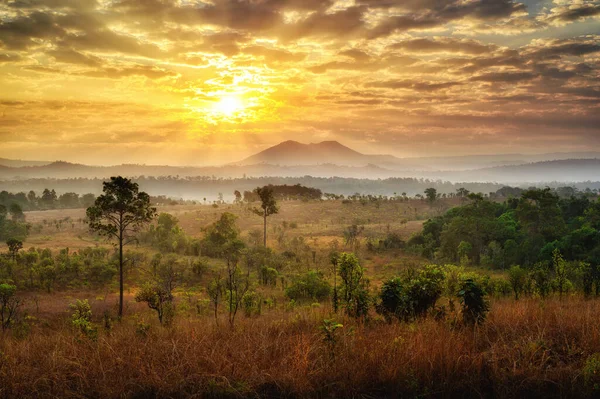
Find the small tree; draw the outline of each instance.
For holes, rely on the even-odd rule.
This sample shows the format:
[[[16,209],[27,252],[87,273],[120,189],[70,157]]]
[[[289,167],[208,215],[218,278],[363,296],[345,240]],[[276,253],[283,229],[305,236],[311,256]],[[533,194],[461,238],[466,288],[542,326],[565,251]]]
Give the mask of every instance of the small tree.
[[[380,301],[376,308],[378,313],[382,314],[388,321],[391,321],[392,316],[399,317],[398,311],[400,310],[404,298],[403,296],[404,292],[402,279],[398,277],[394,277],[384,282],[381,288],[379,295]]]
[[[457,295],[460,299],[464,324],[475,325],[483,322],[489,310],[489,305],[485,297],[486,293],[482,286],[470,278],[464,280]]]
[[[165,318],[165,316],[170,310],[172,298],[171,294],[161,286],[156,284],[146,283],[136,295],[134,299],[138,302],[146,302],[149,308],[155,310],[157,313],[158,318],[161,325],[170,321],[169,317]]]
[[[271,215],[279,213],[279,209],[276,202],[272,188],[265,186],[261,188],[259,187],[255,189],[256,194],[258,195],[261,201],[261,205],[259,209],[255,207],[252,210],[254,213],[262,217],[264,221],[264,231],[263,238],[265,248],[267,245],[267,217]]]
[[[527,271],[517,265],[515,265],[510,268],[508,273],[509,275],[509,280],[510,284],[515,296],[515,300],[518,300],[521,294],[525,290],[527,283]]]
[[[123,247],[136,239],[136,235],[143,226],[151,221],[156,216],[156,209],[150,206],[150,198],[147,193],[139,191],[138,184],[120,176],[118,177],[111,177],[110,181],[103,183],[103,194],[96,199],[94,206],[87,209],[87,217],[91,229],[111,239],[116,239],[118,243],[119,253],[119,317],[123,316],[124,268]]]
[[[553,252],[553,263],[555,276],[554,283],[555,287],[559,294],[559,297],[562,298],[563,294],[567,292],[571,286],[571,282],[569,279],[569,265],[567,261],[566,262],[557,248]]]
[[[330,261],[332,265],[333,271],[334,280],[333,293],[333,309],[335,313],[337,313],[339,300],[337,286],[337,267],[339,260],[339,254],[335,251],[330,254]]]
[[[8,284],[0,284],[0,325],[3,331],[7,329],[16,318],[18,311],[19,307],[22,305],[22,301],[16,295],[16,286]]]
[[[17,239],[12,238],[8,240],[7,239],[6,243],[8,247],[9,253],[13,259],[13,261],[16,261],[16,257],[19,251],[23,248],[23,242]]]
[[[228,305],[229,321],[230,328],[233,329],[236,316],[242,302],[244,296],[250,288],[250,268],[244,273],[239,266],[239,261],[245,244],[240,239],[235,239],[228,243],[225,250],[226,270],[227,274],[225,284]]]
[[[218,327],[218,306],[222,296],[223,292],[223,284],[222,279],[220,274],[211,279],[207,287],[207,292],[213,307],[215,322]]]
[[[530,273],[530,277],[535,287],[536,292],[540,295],[541,298],[546,298],[550,292],[552,284],[551,283],[551,277],[550,272],[546,264],[542,263],[536,263]]]
[[[363,278],[364,274],[364,270],[360,265],[358,259],[354,253],[341,253],[338,260],[339,270],[339,274],[342,281],[342,298],[344,302],[347,313],[354,317],[367,316],[370,300],[368,289],[368,282]]]
[[[25,216],[22,209],[20,205],[16,203],[12,203],[9,207],[9,211],[11,215],[12,220],[15,222],[21,222],[25,220]]]
[[[74,312],[71,316],[71,322],[74,327],[83,335],[93,340],[97,340],[97,328],[92,324],[91,320],[92,316],[92,312],[91,307],[87,299],[83,300],[76,300],[76,302],[70,305],[70,309]]]
[[[434,188],[426,188],[424,192],[428,201],[433,202],[437,199],[437,190]]]

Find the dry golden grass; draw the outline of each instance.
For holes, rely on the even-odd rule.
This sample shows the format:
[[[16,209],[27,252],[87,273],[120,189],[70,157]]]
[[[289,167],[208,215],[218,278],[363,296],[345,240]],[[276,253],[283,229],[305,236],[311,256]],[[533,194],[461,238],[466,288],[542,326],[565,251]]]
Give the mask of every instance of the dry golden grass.
[[[441,210],[456,204],[457,199],[447,199],[432,207],[425,201],[415,200],[408,202],[381,202],[379,207],[372,203],[364,205],[357,202],[343,205],[340,201],[288,201],[280,202],[280,213],[269,217],[270,245],[276,245],[273,229],[285,222],[297,222],[298,228],[289,228],[286,232],[286,238],[302,237],[315,243],[320,247],[326,247],[333,240],[340,240],[344,229],[355,222],[365,226],[365,234],[376,235],[383,235],[389,230],[397,233],[406,239],[412,234],[421,230],[422,223],[427,217],[439,214]],[[68,247],[74,250],[92,245],[107,245],[104,241],[95,239],[89,232],[87,226],[79,221],[85,217],[85,209],[62,209],[60,210],[34,211],[26,213],[27,222],[42,228],[40,232],[34,229],[25,242],[25,248],[33,246],[42,248],[59,249]],[[238,224],[244,236],[252,230],[262,230],[262,219],[251,212],[247,206],[224,204],[215,208],[209,205],[183,205],[158,207],[158,212],[166,212],[175,215],[184,231],[192,237],[201,237],[203,228],[218,219],[223,212],[231,212],[238,216]],[[58,230],[55,222],[69,218]]]
[[[171,328],[163,328],[153,322],[147,337],[136,334],[137,319],[152,320],[154,316],[146,311],[128,316],[109,333],[101,330],[97,342],[81,337],[70,328],[65,317],[57,317],[48,323],[37,323],[27,338],[17,339],[6,333],[0,344],[0,397],[368,397],[420,396],[427,397],[590,397],[594,395],[585,384],[582,369],[589,355],[600,352],[600,323],[596,322],[600,309],[600,302],[572,297],[564,300],[495,300],[487,323],[475,329],[463,327],[448,320],[437,321],[430,318],[411,324],[395,323],[387,324],[377,319],[362,324],[337,316],[343,324],[333,359],[318,328],[321,321],[330,316],[327,307],[289,312],[274,310],[256,318],[240,317],[235,331],[216,328],[212,319],[206,316],[180,316]]]

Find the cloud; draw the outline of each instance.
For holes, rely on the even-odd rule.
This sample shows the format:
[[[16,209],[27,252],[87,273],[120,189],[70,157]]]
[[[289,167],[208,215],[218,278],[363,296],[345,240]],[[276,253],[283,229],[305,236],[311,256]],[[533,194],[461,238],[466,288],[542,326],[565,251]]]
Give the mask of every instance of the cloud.
[[[365,84],[365,87],[374,88],[397,89],[408,89],[416,91],[430,92],[435,91],[447,89],[456,86],[461,85],[461,82],[417,82],[409,80],[391,80],[387,81],[376,81]]]
[[[530,142],[535,121],[552,133],[578,136],[572,140],[583,146],[598,129],[593,126],[600,102],[600,36],[591,33],[599,4],[597,0],[560,0],[528,9],[529,0],[192,0],[15,0],[0,3],[0,103],[0,115],[7,115],[0,125],[2,137],[26,137],[22,141],[39,145],[50,138],[64,145],[85,145],[114,138],[138,145],[146,136],[150,146],[179,139],[182,147],[197,145],[226,146],[259,140],[262,145],[293,134],[359,137],[388,144],[419,135],[423,144],[429,139],[450,145],[461,136],[494,142],[507,131],[516,142]],[[241,103],[243,109],[231,115],[216,115],[214,104],[229,95]],[[549,127],[549,114],[557,122]],[[107,98],[119,105],[108,106]]]
[[[492,45],[485,45],[474,40],[449,38],[443,37],[436,37],[434,38],[416,38],[395,43],[388,46],[389,49],[396,50],[402,50],[413,53],[458,53],[476,55],[492,52],[496,47]]]
[[[51,56],[58,62],[84,65],[93,67],[98,66],[102,64],[102,60],[98,57],[91,55],[86,55],[69,48],[63,48],[61,49],[53,50],[46,53]]]

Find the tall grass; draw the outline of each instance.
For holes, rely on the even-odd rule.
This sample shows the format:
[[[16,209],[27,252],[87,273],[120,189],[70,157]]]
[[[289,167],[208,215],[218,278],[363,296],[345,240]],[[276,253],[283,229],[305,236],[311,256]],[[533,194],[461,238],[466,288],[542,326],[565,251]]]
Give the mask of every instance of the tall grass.
[[[17,338],[8,332],[0,340],[0,397],[328,397],[391,397],[420,395],[426,397],[579,397],[594,396],[594,371],[584,370],[589,356],[600,351],[600,301],[588,301],[573,297],[563,300],[495,300],[486,324],[473,328],[451,320],[436,320],[429,318],[412,323],[386,323],[376,317],[366,323],[358,323],[340,316],[335,318],[345,326],[335,332],[339,334],[332,354],[319,329],[320,322],[331,316],[325,308],[290,312],[272,311],[257,318],[241,318],[233,332],[226,328],[218,329],[209,317],[180,316],[171,327],[161,327],[153,321],[147,334],[140,333],[137,322],[141,318],[150,319],[151,314],[128,316],[109,331],[100,330],[97,342],[77,334],[63,317],[46,324],[38,323],[26,338]]]

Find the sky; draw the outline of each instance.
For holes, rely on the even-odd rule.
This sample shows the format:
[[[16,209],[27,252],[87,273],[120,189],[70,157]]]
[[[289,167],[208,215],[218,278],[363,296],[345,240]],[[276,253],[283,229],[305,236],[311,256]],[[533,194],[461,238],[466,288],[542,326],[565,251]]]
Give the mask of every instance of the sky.
[[[142,163],[147,164],[208,165],[235,161],[287,139],[308,143],[334,139],[360,152],[408,157],[480,154],[600,151],[600,0],[587,0],[257,0],[0,0],[0,157],[33,160],[60,160],[90,164]]]

